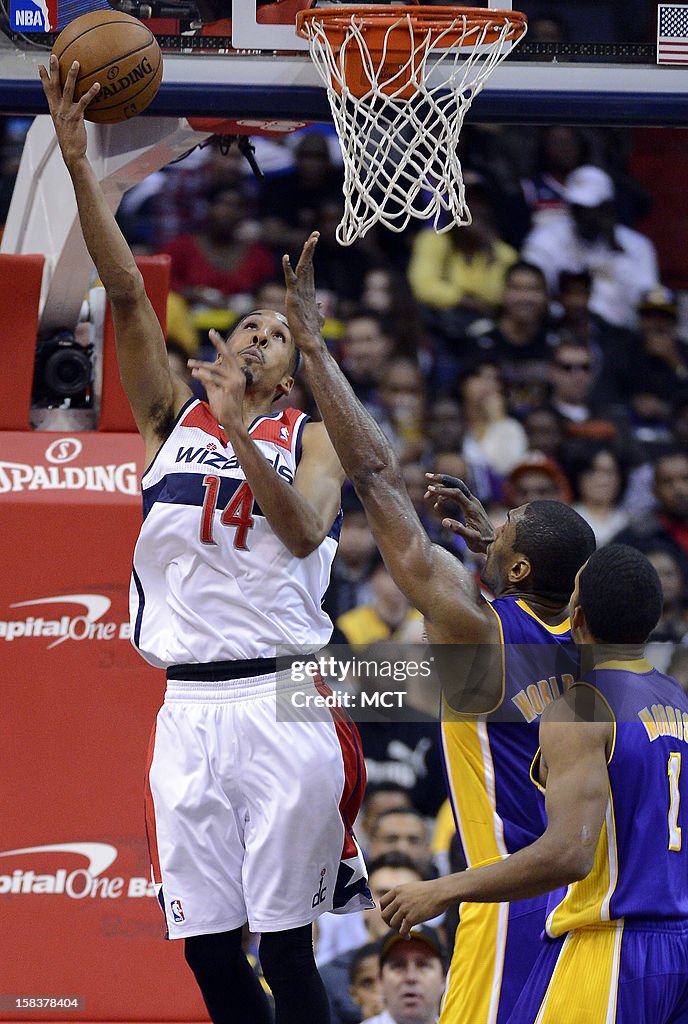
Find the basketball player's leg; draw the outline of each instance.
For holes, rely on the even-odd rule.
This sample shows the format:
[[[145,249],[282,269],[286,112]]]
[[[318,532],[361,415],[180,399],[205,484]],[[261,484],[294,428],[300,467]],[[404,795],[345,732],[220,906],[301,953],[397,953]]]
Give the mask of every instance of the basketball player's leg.
[[[320,914],[334,910],[340,913],[370,908],[373,904],[367,885],[365,865],[351,827],[364,790],[365,770],[357,732],[352,722],[335,723],[326,711],[322,720],[275,721],[274,693],[272,697],[244,703],[237,724],[246,744],[241,776],[242,797],[247,807],[244,835],[243,889],[250,931],[261,934],[287,931],[311,924]]]
[[[626,922],[620,953],[616,1021],[620,1024],[688,1024],[688,925],[683,922],[671,921],[646,923]]]
[[[242,928],[227,932],[189,937],[185,941],[185,958],[195,977],[202,994],[211,1019],[216,1024],[272,1024],[272,1013],[269,1002],[257,976],[242,950]]]
[[[544,925],[546,899],[539,898],[512,904],[463,904],[439,1024],[505,1024],[540,952],[541,946],[540,936]]]
[[[169,688],[164,707],[160,710],[151,740],[146,797],[146,820],[153,875],[170,938],[184,938],[186,961],[193,972],[214,1024],[271,1024],[270,1004],[241,947],[242,927],[247,918],[241,878],[243,859],[243,824],[246,812],[234,795],[229,793],[218,777],[218,759],[213,737],[233,736],[231,705],[220,703],[212,707],[185,692],[183,682]]]
[[[618,1024],[664,1024],[665,1016],[645,1015],[642,1000],[635,1002],[630,1016],[621,1012],[619,998],[621,982],[633,973],[632,956],[623,933],[623,922],[613,922],[605,926],[577,930],[557,939],[544,942],[538,959],[509,1019],[509,1024],[554,1024],[593,1024],[613,1021]]]
[[[362,858],[350,825],[360,803],[365,775],[356,729],[342,721],[342,732],[327,714],[321,721],[280,721],[276,729],[274,698],[251,702],[242,707],[241,733],[246,742],[242,787],[249,813],[245,827],[244,893],[251,931],[261,933],[260,956],[263,973],[274,995],[277,1021],[282,1024],[322,1024],[329,1020],[329,1003],[315,964],[312,946],[312,923],[321,913],[335,909],[355,910],[372,906]]]
[[[330,1024],[330,1003],[325,988],[316,966],[313,949],[312,928],[310,924],[298,928],[263,934],[260,941],[259,953],[262,969],[275,1001],[275,1024]]]
[[[244,809],[237,798],[231,798],[218,776],[216,751],[217,737],[232,735],[231,707],[222,703],[209,707],[181,681],[168,685],[165,703],[158,714],[149,749],[149,767],[146,790],[146,825],[153,875],[159,901],[166,917],[168,937],[174,939],[231,932],[242,927],[248,918],[242,885]]]

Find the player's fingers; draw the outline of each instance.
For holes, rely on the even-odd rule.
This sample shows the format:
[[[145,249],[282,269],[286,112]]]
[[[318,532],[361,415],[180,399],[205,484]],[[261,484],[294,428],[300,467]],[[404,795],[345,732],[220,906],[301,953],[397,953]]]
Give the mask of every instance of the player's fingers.
[[[459,478],[451,476],[447,474],[438,474],[426,473],[426,478],[437,488],[441,487],[459,491],[466,499],[473,499],[472,493],[464,481]]]
[[[50,56],[48,69],[43,64],[39,65],[39,74],[47,100],[52,110],[52,105],[57,96],[59,88],[59,67],[57,59],[54,55]]]
[[[442,519],[442,525],[446,528],[450,529],[451,531],[467,540],[469,538],[475,538],[475,531],[469,529],[462,523],[454,519],[446,517]]]
[[[405,913],[403,907],[398,907],[387,922],[391,928],[403,934],[402,931],[406,924]],[[407,930],[406,934],[408,934]]]
[[[463,492],[453,488],[449,488],[439,485],[429,485],[427,491],[428,494],[436,499],[451,501],[462,506],[467,506],[468,503]]]
[[[73,61],[68,72],[65,82],[62,95],[66,102],[71,104],[73,101],[75,87],[80,65],[78,61]]]
[[[282,258],[282,264],[285,280],[288,285],[295,280],[295,275],[291,264],[289,254],[284,254]]]
[[[319,238],[319,232],[312,232],[303,247],[296,269],[297,276],[307,274],[312,275],[313,271],[312,259],[314,250]]]
[[[395,894],[394,890],[390,890],[382,895],[379,900],[380,909],[384,911],[392,905],[395,899]]]
[[[91,103],[100,90],[100,83],[96,82],[90,88],[80,99],[78,102],[78,106],[81,112],[85,111],[86,107]]]
[[[473,499],[469,491],[467,496],[464,490],[457,488],[439,484],[429,484],[428,491],[437,498],[440,498],[451,501],[458,505],[463,509],[468,509],[470,503]]]
[[[204,379],[211,380],[221,377],[221,364],[216,362],[212,363],[191,359],[187,361],[187,365],[192,372],[199,375],[202,375]]]
[[[218,331],[214,329],[209,329],[209,339],[217,351],[224,356],[228,351],[226,341]]]

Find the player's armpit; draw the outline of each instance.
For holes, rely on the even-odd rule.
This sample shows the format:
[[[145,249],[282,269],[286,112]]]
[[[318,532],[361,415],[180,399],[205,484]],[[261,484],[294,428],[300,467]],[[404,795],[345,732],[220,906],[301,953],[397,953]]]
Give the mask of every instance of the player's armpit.
[[[192,395],[191,389],[171,372],[163,333],[154,309],[141,283],[141,293],[133,296],[130,301],[116,301],[112,303],[113,322],[121,382],[139,430],[146,443],[146,454],[148,463],[168,433],[175,418],[182,406]]]

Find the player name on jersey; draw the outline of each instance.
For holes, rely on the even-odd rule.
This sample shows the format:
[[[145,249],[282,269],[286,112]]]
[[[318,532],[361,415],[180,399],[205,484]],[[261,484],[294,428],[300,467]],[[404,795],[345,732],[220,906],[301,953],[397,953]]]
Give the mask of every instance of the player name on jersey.
[[[653,704],[649,707],[645,707],[638,712],[638,716],[644,725],[650,742],[657,740],[660,736],[672,736],[688,744],[688,712],[669,705]]]

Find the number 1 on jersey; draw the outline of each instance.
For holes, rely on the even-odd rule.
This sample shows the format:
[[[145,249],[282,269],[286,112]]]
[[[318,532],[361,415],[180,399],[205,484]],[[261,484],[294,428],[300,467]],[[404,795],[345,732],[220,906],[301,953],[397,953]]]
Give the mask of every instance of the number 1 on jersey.
[[[678,817],[680,802],[679,780],[681,768],[681,755],[678,751],[670,754],[668,762],[668,771],[670,794],[670,799],[668,816],[669,832],[669,851],[680,851],[682,846],[682,830],[678,823]]]
[[[225,526],[236,526],[234,545],[238,549],[249,550],[246,542],[248,530],[254,526],[254,520],[251,514],[253,503],[253,495],[247,482],[243,481],[221,514],[220,522]],[[214,514],[216,510],[220,484],[220,477],[213,475],[206,475],[203,480],[205,491],[202,509],[200,537],[202,543],[212,545],[216,543],[213,537]]]

